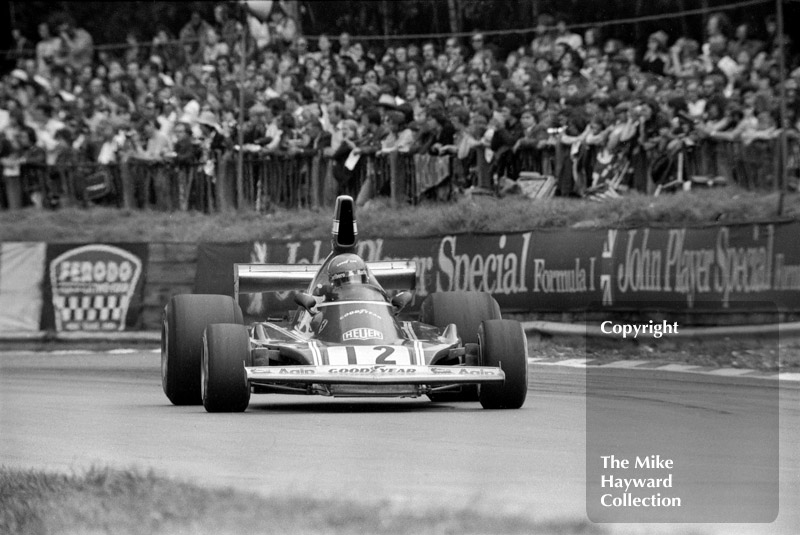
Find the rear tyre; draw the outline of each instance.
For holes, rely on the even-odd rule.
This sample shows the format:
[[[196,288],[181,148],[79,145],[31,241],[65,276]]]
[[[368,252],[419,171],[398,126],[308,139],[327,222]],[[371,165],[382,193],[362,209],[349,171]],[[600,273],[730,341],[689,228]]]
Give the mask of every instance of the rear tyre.
[[[483,320],[501,319],[500,306],[490,294],[483,292],[437,292],[428,296],[421,305],[420,321],[443,329],[451,323],[455,324],[462,343],[478,343],[478,330]],[[478,385],[465,385],[458,391],[429,394],[429,398],[434,402],[478,401]]]
[[[249,404],[250,396],[250,388],[246,378],[245,366],[252,366],[252,356],[247,326],[235,324],[213,324],[206,327],[204,339],[201,380],[203,405],[208,412],[244,412]]]
[[[176,405],[198,405],[202,403],[201,390],[201,368],[203,332],[208,324],[219,323],[229,323],[244,324],[241,308],[231,297],[220,295],[190,295],[175,295],[166,306],[162,320],[161,352],[162,376],[162,387],[169,400]]]
[[[511,320],[488,320],[483,322],[479,330],[481,362],[483,366],[501,367],[505,374],[505,382],[500,385],[485,384],[480,386],[479,393],[479,400],[482,406],[487,409],[517,409],[523,405],[527,396],[528,382],[527,359],[527,339],[519,322]]]

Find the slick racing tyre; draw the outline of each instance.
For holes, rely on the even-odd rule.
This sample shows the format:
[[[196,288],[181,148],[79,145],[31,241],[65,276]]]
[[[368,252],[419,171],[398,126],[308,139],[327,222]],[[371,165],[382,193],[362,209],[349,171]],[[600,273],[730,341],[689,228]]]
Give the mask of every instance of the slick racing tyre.
[[[487,409],[516,409],[521,407],[525,402],[528,384],[527,365],[527,339],[519,322],[511,320],[488,320],[483,322],[479,330],[479,341],[482,366],[500,367],[505,372],[505,382],[500,385],[482,384],[479,389],[479,400],[482,406]]]
[[[208,324],[217,323],[230,323],[243,324],[242,310],[232,297],[220,295],[175,295],[166,306],[162,320],[161,348],[162,386],[167,397],[174,405],[198,405],[202,403],[201,392],[201,365],[203,332]]]
[[[235,324],[211,324],[205,329],[201,377],[203,405],[208,412],[242,412],[247,408],[250,398],[250,388],[246,379],[245,366],[252,366],[252,356],[247,326]]]
[[[483,320],[500,319],[501,315],[499,305],[490,294],[482,292],[437,292],[428,296],[421,304],[420,322],[443,328],[452,323],[456,325],[458,334],[463,344],[472,343],[478,343],[478,330]],[[438,402],[469,401],[478,401],[478,390],[477,385],[465,385],[458,391],[429,394],[430,400]]]

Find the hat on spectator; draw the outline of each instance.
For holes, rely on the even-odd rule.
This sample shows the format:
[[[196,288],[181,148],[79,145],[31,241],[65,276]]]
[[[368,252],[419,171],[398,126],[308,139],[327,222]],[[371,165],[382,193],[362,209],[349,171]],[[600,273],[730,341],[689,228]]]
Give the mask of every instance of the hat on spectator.
[[[666,47],[668,41],[668,37],[667,33],[662,30],[658,30],[649,36],[649,40],[655,41],[662,47]]]
[[[384,93],[379,96],[378,103],[379,106],[384,106],[393,109],[395,109],[397,105],[395,97],[392,94]]]
[[[207,110],[202,112],[197,120],[197,124],[208,126],[216,130],[220,131],[220,126],[215,114],[211,110]]]
[[[11,76],[18,79],[19,80],[24,82],[28,82],[29,78],[26,72],[21,69],[15,69],[11,72]]]
[[[46,78],[38,74],[33,76],[33,81],[41,87],[46,90],[49,91],[52,87],[50,83]]]
[[[380,87],[375,83],[371,82],[362,85],[360,90],[364,93],[368,93],[374,97],[378,97],[380,92]]]
[[[58,94],[62,99],[63,100],[68,103],[73,102],[76,100],[76,96],[73,94],[65,90],[61,90]]]
[[[267,107],[260,103],[256,103],[256,104],[252,106],[249,110],[249,114],[250,116],[266,114],[269,110]]]
[[[170,87],[174,86],[174,80],[168,75],[160,72],[159,77],[165,86]]]

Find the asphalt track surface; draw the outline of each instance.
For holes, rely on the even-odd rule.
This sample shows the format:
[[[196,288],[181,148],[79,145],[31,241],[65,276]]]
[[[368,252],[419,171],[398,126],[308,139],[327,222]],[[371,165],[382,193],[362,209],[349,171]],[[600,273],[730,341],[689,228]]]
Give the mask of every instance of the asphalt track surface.
[[[0,463],[12,467],[70,471],[96,466],[153,469],[159,474],[210,486],[228,486],[269,495],[300,495],[352,499],[412,508],[461,507],[527,515],[535,519],[586,519],[586,369],[532,365],[529,397],[522,410],[486,411],[477,404],[434,404],[426,400],[337,399],[268,395],[254,396],[245,414],[207,414],[202,407],[172,407],[160,389],[160,356],[151,350],[120,354],[0,352]],[[675,421],[674,447],[705,431],[724,415],[731,429],[745,428],[769,417],[770,405],[763,400],[776,399],[776,381],[703,376],[639,370],[605,369],[603,403],[611,420],[635,420],[667,415]],[[796,533],[800,522],[800,390],[796,383],[780,387],[780,511],[775,522],[756,524],[604,524],[612,533]],[[634,379],[640,387],[636,398],[614,394],[614,383],[622,388]],[[730,470],[730,460],[711,457],[702,460],[711,469]],[[757,439],[744,439],[741,451],[758,451],[764,447]],[[735,461],[744,474],[760,470],[744,457]],[[680,403],[664,403],[663,391],[676,395]]]

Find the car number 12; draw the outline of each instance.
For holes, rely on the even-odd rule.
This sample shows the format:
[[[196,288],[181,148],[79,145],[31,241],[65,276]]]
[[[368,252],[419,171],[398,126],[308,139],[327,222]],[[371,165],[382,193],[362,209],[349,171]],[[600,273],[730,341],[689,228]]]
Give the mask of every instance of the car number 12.
[[[407,365],[412,364],[409,349],[403,346],[398,346],[378,345],[380,346],[336,346],[327,348],[329,365],[367,364],[384,364]]]

